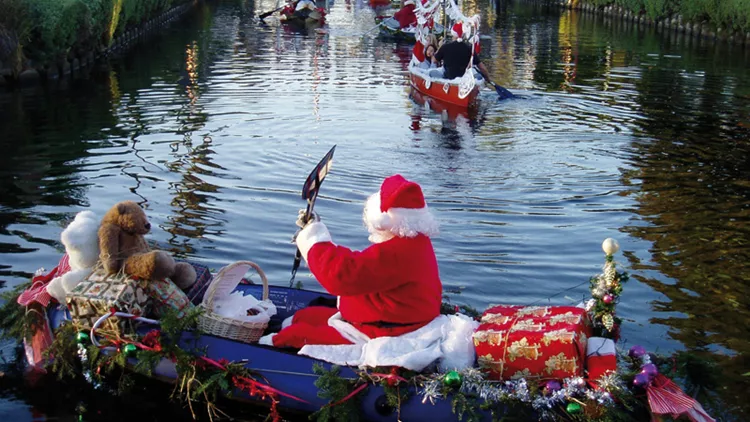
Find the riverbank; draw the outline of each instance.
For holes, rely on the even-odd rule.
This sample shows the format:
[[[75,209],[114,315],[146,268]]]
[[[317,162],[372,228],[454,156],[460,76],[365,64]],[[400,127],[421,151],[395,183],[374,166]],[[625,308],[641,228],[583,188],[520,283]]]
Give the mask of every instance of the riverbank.
[[[581,11],[610,17],[645,27],[653,27],[659,32],[665,33],[674,32],[715,41],[743,45],[750,48],[750,3],[734,0],[724,0],[720,6],[701,0],[542,0],[542,3],[556,7]]]
[[[166,26],[182,15],[195,4],[196,0],[166,0],[158,1],[132,0],[74,0],[50,2],[46,0],[0,0],[0,86],[26,85],[72,77],[85,73],[99,58],[125,49],[137,43],[146,36]]]

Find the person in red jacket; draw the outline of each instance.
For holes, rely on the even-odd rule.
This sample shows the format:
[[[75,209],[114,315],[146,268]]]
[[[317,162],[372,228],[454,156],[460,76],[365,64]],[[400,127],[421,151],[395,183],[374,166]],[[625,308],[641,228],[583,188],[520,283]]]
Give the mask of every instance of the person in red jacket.
[[[378,192],[367,199],[363,218],[370,234],[369,239],[374,244],[360,252],[334,244],[326,225],[317,219],[308,223],[296,238],[297,245],[314,276],[329,293],[339,296],[338,309],[318,306],[309,307],[296,312],[289,325],[276,334],[263,338],[261,344],[272,344],[277,347],[289,347],[300,348],[307,344],[351,344],[350,337],[328,324],[333,315],[356,328],[358,339],[401,335],[421,328],[439,315],[442,297],[442,287],[436,258],[430,237],[438,233],[438,225],[427,206],[420,186],[397,174],[385,179]]]
[[[400,28],[406,28],[413,25],[417,25],[417,17],[415,13],[415,6],[413,2],[409,2],[393,15],[393,18],[399,22]]]

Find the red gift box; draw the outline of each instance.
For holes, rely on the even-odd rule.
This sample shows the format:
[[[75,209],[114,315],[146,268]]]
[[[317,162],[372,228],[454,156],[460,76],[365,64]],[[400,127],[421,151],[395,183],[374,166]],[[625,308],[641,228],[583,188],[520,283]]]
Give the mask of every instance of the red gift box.
[[[562,379],[573,376],[581,376],[583,372],[587,339],[591,334],[591,326],[586,312],[581,308],[566,306],[526,307],[501,305],[488,309],[483,315],[479,326],[473,336],[479,366],[493,379],[542,378]]]

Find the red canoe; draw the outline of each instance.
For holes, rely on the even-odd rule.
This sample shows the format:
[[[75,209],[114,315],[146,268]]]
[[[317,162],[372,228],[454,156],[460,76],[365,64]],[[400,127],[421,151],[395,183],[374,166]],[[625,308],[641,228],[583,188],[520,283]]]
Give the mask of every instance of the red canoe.
[[[467,107],[474,102],[479,92],[479,88],[473,79],[473,77],[463,90],[460,85],[464,78],[446,79],[430,76],[430,72],[437,73],[436,69],[425,70],[421,68],[412,61],[409,67],[411,85],[420,92],[426,95],[446,103],[454,104],[463,107]]]

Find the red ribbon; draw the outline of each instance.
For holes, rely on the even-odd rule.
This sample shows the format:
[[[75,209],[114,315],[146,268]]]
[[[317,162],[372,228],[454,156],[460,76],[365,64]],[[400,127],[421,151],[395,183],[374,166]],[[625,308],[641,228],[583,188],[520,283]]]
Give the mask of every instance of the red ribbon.
[[[657,374],[654,380],[647,388],[647,393],[649,405],[652,413],[661,415],[668,414],[675,418],[681,415],[687,416],[692,422],[715,422],[715,420],[709,416],[698,402],[684,393],[673,381],[661,374]]]
[[[233,379],[238,388],[243,389],[242,387],[253,387],[244,390],[252,393],[253,388],[257,389],[268,395],[278,395],[293,399],[303,403],[310,404],[309,402],[297,397],[283,392],[270,386],[270,385],[260,383],[250,378],[246,377],[235,376]],[[225,366],[210,358],[205,357],[201,357],[202,360],[222,370],[226,370]]]
[[[333,407],[341,404],[347,401],[359,393],[366,388],[369,384],[365,383],[364,383],[359,386],[353,391],[345,397],[338,401],[334,403],[330,403],[325,406],[326,407]]]

